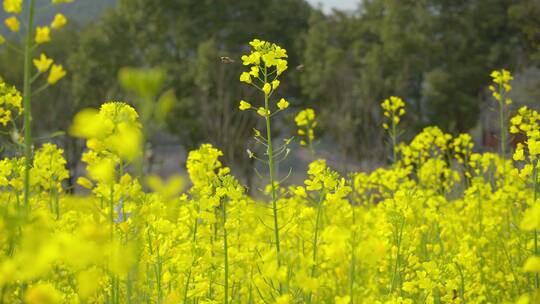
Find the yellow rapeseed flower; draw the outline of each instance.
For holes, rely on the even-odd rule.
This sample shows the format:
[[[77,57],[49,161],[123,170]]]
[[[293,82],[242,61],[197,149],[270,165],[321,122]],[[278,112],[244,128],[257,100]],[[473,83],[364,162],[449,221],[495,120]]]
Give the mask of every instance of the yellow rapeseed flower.
[[[67,24],[67,19],[63,14],[59,13],[57,14],[56,14],[51,24],[51,28],[58,30]]]
[[[3,8],[6,13],[20,14],[22,9],[22,4],[23,0],[3,0]]]
[[[110,159],[103,159],[98,162],[94,163],[88,165],[87,170],[89,175],[93,180],[107,184],[113,182],[115,175],[115,166],[114,162]]]
[[[522,143],[518,143],[514,154],[513,157],[514,160],[517,161],[522,161],[525,159],[524,154],[523,144]]]
[[[38,44],[41,44],[46,43],[51,41],[50,33],[50,29],[48,26],[44,26],[42,27],[37,27],[36,30],[35,42]]]
[[[94,186],[92,182],[88,179],[85,177],[79,177],[76,182],[77,182],[77,184],[87,189],[92,189]]]
[[[240,101],[239,109],[242,111],[244,111],[249,109],[253,106],[251,104],[243,100]]]
[[[55,289],[53,285],[49,283],[44,284],[40,284],[30,287],[26,293],[25,300],[26,298],[26,303],[31,304],[55,304],[61,302],[62,297],[59,291]]]
[[[49,76],[47,80],[48,83],[52,85],[56,84],[59,80],[66,76],[67,72],[64,70],[62,65],[55,65],[57,64],[53,65],[50,71]]]
[[[43,73],[49,70],[49,69],[53,63],[53,60],[49,58],[43,53],[42,52],[39,59],[34,59],[33,61],[34,65],[40,73]]]
[[[267,95],[269,95],[272,89],[271,85],[269,83],[265,83],[262,89],[263,92]]]
[[[280,81],[276,79],[277,80],[273,80],[272,83],[272,90],[276,90],[279,86],[280,85]]]
[[[281,98],[279,102],[278,101],[277,105],[280,110],[284,110],[284,109],[288,108],[289,104],[290,103],[283,98]]]
[[[529,154],[533,157],[535,157],[540,154],[540,140],[529,139],[528,142],[528,146]]]
[[[84,109],[75,115],[72,125],[70,129],[70,134],[73,136],[88,139],[97,137],[101,137],[103,133],[108,133],[112,126],[101,116],[100,116],[98,111],[93,109]]]
[[[523,267],[523,271],[528,272],[540,273],[540,257],[536,256],[533,256],[528,258]]]
[[[252,83],[252,82],[251,78],[250,73],[246,72],[243,72],[240,76],[240,81],[243,82],[250,84]]]
[[[115,134],[107,138],[104,142],[110,149],[122,158],[130,161],[134,160],[140,156],[141,148],[141,133],[139,129],[135,124],[131,123],[122,122],[117,125]]]
[[[5,25],[13,32],[18,32],[20,29],[20,23],[16,16],[12,16],[4,20]]]
[[[266,117],[270,115],[270,111],[265,109],[264,107],[259,107],[257,111],[258,114],[263,117]]]

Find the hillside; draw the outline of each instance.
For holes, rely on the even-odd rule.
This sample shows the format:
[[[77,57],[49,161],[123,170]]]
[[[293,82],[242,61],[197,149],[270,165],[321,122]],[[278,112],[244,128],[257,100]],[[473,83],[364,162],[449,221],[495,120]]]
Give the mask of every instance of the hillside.
[[[37,1],[36,18],[37,24],[45,24],[50,22],[55,12],[59,11],[65,14],[71,20],[80,24],[83,24],[97,19],[106,9],[114,6],[117,0],[79,0],[69,4],[60,4],[60,9],[57,8],[51,9],[49,5],[50,1],[40,0],[42,1]],[[0,18],[3,19],[7,16],[2,10],[0,13]],[[6,33],[6,28],[2,27],[1,33]]]
[[[116,0],[80,0],[73,3],[64,5],[63,10],[67,16],[71,17],[74,20],[76,20],[81,23],[85,23],[96,19],[102,14],[104,10],[115,5]]]

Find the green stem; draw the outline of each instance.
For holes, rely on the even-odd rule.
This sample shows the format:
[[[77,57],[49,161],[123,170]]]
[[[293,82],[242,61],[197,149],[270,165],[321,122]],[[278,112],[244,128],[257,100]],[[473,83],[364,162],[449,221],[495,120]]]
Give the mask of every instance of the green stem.
[[[2,288],[2,290],[0,294],[0,304],[4,304],[4,298],[7,288],[7,284],[5,284]]]
[[[277,195],[277,191],[275,183],[274,169],[273,156],[273,150],[271,130],[271,119],[268,114],[265,117],[266,121],[267,137],[268,144],[267,151],[268,158],[269,176],[271,185],[272,205],[274,224],[275,243],[277,258],[278,267],[281,267],[280,254],[279,224],[278,221]],[[269,111],[269,96],[265,92],[265,110],[267,114]],[[264,75],[264,82],[267,83],[267,69],[265,66]],[[282,294],[282,285],[280,281],[279,286],[280,294]]]
[[[456,263],[457,268],[459,272],[460,278],[460,290],[459,294],[460,294],[461,303],[465,303],[464,297],[465,291],[465,281],[462,270],[459,264]]]
[[[162,293],[163,295],[162,288],[162,279],[161,281],[162,275],[162,264],[159,250],[159,246],[160,245],[156,246],[156,262],[155,269],[156,281],[158,292],[158,296],[157,303],[160,304],[162,301]]]
[[[187,303],[189,284],[191,278],[193,265],[194,265],[194,261],[192,264],[189,270],[188,275],[186,281],[184,295],[184,301],[181,303]],[[195,216],[195,218],[193,230],[193,235],[192,242],[196,247],[197,243],[197,235],[199,218]],[[200,206],[197,206],[197,214],[199,214],[200,210]]]
[[[120,282],[119,278],[116,278],[115,287],[116,292],[115,295],[115,303],[120,303],[120,285],[119,287]]]
[[[57,189],[56,188],[56,182],[54,186],[55,187],[53,191],[53,196],[55,204],[56,219],[59,220],[60,218],[60,205],[59,201],[60,201]]]
[[[393,160],[392,158],[393,163],[396,163],[397,161],[397,152],[396,148],[397,142],[397,138],[396,132],[397,134],[397,128],[396,124],[394,120],[394,116],[392,116],[392,133],[391,137],[392,141],[392,146]]]
[[[499,121],[500,126],[501,138],[500,149],[501,155],[504,159],[506,156],[506,135],[504,123],[504,104],[502,100],[502,95],[501,97],[501,101],[499,101],[499,117],[500,123]]]
[[[114,240],[114,184],[111,184],[110,192],[109,205],[109,210],[110,230],[110,234],[111,242],[115,241]],[[110,273],[111,279],[111,299],[112,303],[116,303],[116,291],[117,293],[116,286],[116,277],[112,272]]]
[[[32,96],[36,96],[51,86],[49,85],[51,84],[47,83],[45,84],[32,92]]]
[[[182,303],[187,303],[188,294],[189,286],[189,282],[191,279],[192,270],[191,267],[190,267],[186,281],[184,293],[184,299]]]
[[[227,219],[226,202],[223,202],[223,225],[224,251],[224,304],[228,304],[228,293],[229,289],[228,282],[229,271],[228,256],[228,247],[227,232],[226,225]]]
[[[392,276],[390,294],[392,294],[395,288],[397,283],[396,282],[398,274],[399,263],[401,247],[401,244],[403,233],[405,223],[405,219],[403,219],[400,227],[396,234],[396,243],[397,247],[396,258],[393,272]]]
[[[536,204],[538,189],[538,160],[535,166],[534,165],[534,169],[533,178],[534,178],[533,185],[533,194],[534,192],[533,199],[533,204]],[[534,231],[534,250],[535,256],[538,256],[538,231],[536,228]],[[536,273],[535,276],[535,281],[536,289],[540,289],[540,277],[538,273]]]
[[[144,129],[145,128],[142,128],[141,133],[141,141],[140,143],[141,147],[141,151],[139,157],[136,159],[135,168],[137,176],[138,177],[141,184],[143,184],[144,180],[145,166],[146,141],[147,135]]]
[[[356,223],[355,208],[356,207],[352,206],[352,225],[353,229],[351,255],[351,263],[350,280],[349,289],[350,299],[350,303],[353,304],[354,302],[354,289],[356,265],[355,253],[356,245]]]
[[[109,213],[110,227],[110,231],[111,241],[115,240],[114,239],[114,184],[111,184],[109,202]]]
[[[313,142],[310,136],[309,135],[309,128],[307,134],[308,134],[309,146],[309,147],[311,154],[312,157],[315,157],[315,151],[313,146]]]
[[[317,211],[315,227],[313,242],[313,250],[312,255],[313,265],[311,271],[311,277],[314,278],[316,273],[317,256],[318,252],[318,246],[317,246],[320,227],[320,222],[322,210],[323,196],[321,192],[317,208]],[[312,292],[310,292],[308,298],[308,303],[312,303]]]
[[[33,83],[38,79],[40,75],[43,75],[41,74],[43,73],[39,72],[37,73],[31,78],[30,82]]]
[[[31,64],[33,45],[33,28],[34,10],[35,0],[30,0],[28,10],[28,17],[26,38],[24,60],[24,91],[23,95],[24,113],[24,154],[25,158],[24,177],[24,204],[26,212],[29,212],[30,180],[30,170],[32,153],[31,148],[32,144],[31,125],[32,116],[31,115]]]

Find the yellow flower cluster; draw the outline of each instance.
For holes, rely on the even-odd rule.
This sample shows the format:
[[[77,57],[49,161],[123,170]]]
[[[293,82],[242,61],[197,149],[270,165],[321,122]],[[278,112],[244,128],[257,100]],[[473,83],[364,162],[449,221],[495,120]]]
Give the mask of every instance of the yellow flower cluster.
[[[3,256],[0,263],[0,284],[5,288],[4,301],[11,302],[22,299],[28,303],[106,302],[118,296],[118,302],[152,300],[163,302],[224,301],[244,303],[255,302],[280,303],[304,302],[321,303],[368,303],[467,302],[476,303],[515,300],[532,285],[525,271],[538,271],[533,259],[525,263],[532,245],[518,227],[529,230],[540,222],[540,213],[533,209],[522,215],[519,206],[528,201],[532,190],[518,179],[500,189],[492,189],[490,178],[474,177],[466,190],[457,195],[463,178],[458,169],[447,165],[442,151],[464,154],[455,147],[469,147],[464,135],[453,139],[433,127],[411,142],[411,149],[426,157],[422,164],[381,168],[369,174],[359,172],[351,182],[329,168],[324,160],[318,160],[310,164],[304,185],[279,190],[290,193],[279,200],[283,207],[278,211],[285,221],[281,240],[282,264],[277,264],[272,242],[271,218],[266,205],[246,196],[244,189],[220,161],[221,152],[208,144],[189,153],[187,167],[192,186],[184,195],[166,198],[158,193],[143,193],[139,184],[126,173],[119,179],[106,183],[108,194],[78,198],[65,195],[59,196],[62,208],[51,217],[46,198],[58,193],[50,183],[66,177],[61,151],[53,146],[46,146],[36,155],[35,166],[42,194],[33,201],[32,221],[25,223],[22,234],[10,228],[8,218],[0,217],[4,233],[0,238],[2,246],[16,243],[17,249],[9,256]],[[106,143],[121,123],[136,121],[136,113],[125,104],[112,103],[105,106],[83,126],[99,121],[85,129],[75,119],[74,132],[88,139],[88,153],[116,154],[114,146],[108,147]],[[7,210],[13,211],[20,188],[4,188],[14,179],[20,179],[20,175],[11,173],[18,165],[5,160],[0,164]],[[499,166],[497,162],[480,162],[480,166]],[[287,287],[287,292],[279,291],[278,282]],[[121,175],[121,167],[114,167],[115,175]],[[505,251],[512,259],[500,256]],[[23,291],[20,282],[28,284]],[[228,248],[224,252],[225,236]]]
[[[108,102],[98,110],[85,109],[74,118],[71,134],[86,140],[86,150],[82,157],[87,174],[77,182],[92,191],[83,195],[70,195],[66,188],[69,177],[62,149],[52,144],[45,144],[35,151],[32,161],[29,209],[22,204],[25,158],[3,158],[0,163],[0,303],[62,303],[359,303],[394,304],[436,303],[538,303],[540,299],[540,252],[537,232],[540,228],[539,179],[537,131],[539,127],[538,113],[524,107],[512,121],[512,125],[526,136],[528,158],[515,157],[516,161],[490,153],[475,153],[471,137],[466,134],[453,136],[436,127],[428,127],[397,150],[401,157],[390,166],[343,176],[321,159],[309,164],[305,180],[298,185],[286,185],[276,180],[268,187],[275,187],[276,208],[269,208],[268,202],[251,196],[220,159],[224,153],[207,143],[188,153],[186,167],[191,186],[183,192],[184,180],[177,176],[164,183],[157,175],[146,176],[146,186],[131,175],[131,165],[141,154],[139,115],[130,105],[119,102]],[[301,127],[314,126],[315,114],[306,110],[297,122]]]
[[[510,122],[511,124],[510,129],[510,133],[514,134],[518,134],[520,133],[525,135],[529,138],[535,139],[540,138],[540,129],[539,125],[540,121],[540,114],[534,110],[524,106],[519,109],[517,114],[511,118]]]
[[[308,108],[301,111],[296,115],[295,120],[296,125],[298,129],[297,132],[301,139],[300,144],[304,146],[310,146],[311,148],[313,142],[315,138],[315,129],[317,126],[316,115],[314,109]]]
[[[460,134],[458,137],[454,138],[450,145],[458,162],[462,164],[468,163],[473,152],[474,144],[471,135],[467,134]]]
[[[506,150],[508,144],[507,139],[507,133],[508,133],[506,121],[507,119],[507,107],[512,104],[512,100],[508,96],[512,88],[510,83],[513,79],[513,77],[509,71],[503,69],[499,71],[493,71],[490,75],[494,84],[489,86],[489,90],[491,91],[494,98],[498,102],[499,122],[499,127],[500,135],[499,139],[500,145],[500,153],[503,157],[507,157]]]
[[[514,169],[513,173],[520,178],[526,180],[533,179],[532,184],[537,183],[536,179],[538,179],[538,171],[540,168],[540,164],[539,160],[540,156],[540,113],[527,107],[523,107],[519,109],[517,114],[510,120],[511,124],[510,132],[514,134],[520,134],[527,139],[522,142],[518,142],[513,157],[514,160],[520,162],[524,162],[523,167]]]
[[[33,176],[32,183],[38,187],[40,187],[47,192],[52,191],[57,194],[63,191],[62,182],[69,178],[69,173],[66,168],[67,163],[63,156],[64,151],[53,144],[49,143],[45,144],[35,153],[33,161],[33,166],[31,170],[31,175]]]
[[[23,110],[22,103],[22,97],[19,91],[15,87],[11,87],[2,81],[0,81],[0,123],[5,127],[9,123],[13,121],[18,115],[22,114]]]
[[[256,39],[250,42],[253,51],[248,55],[243,55],[241,58],[244,66],[249,66],[249,71],[243,72],[240,76],[240,81],[253,86],[264,93],[265,99],[265,104],[257,108],[256,112],[263,117],[268,117],[273,114],[272,110],[269,108],[268,97],[276,91],[280,84],[279,76],[287,69],[287,51],[276,44]],[[277,111],[282,111],[289,107],[289,103],[286,99],[282,98],[276,103]],[[251,103],[244,100],[240,101],[239,109],[243,111],[253,108]]]
[[[384,120],[389,120],[390,126],[387,121],[383,123],[383,127],[389,134],[392,146],[392,161],[395,162],[398,160],[398,146],[397,142],[399,137],[401,133],[397,127],[401,120],[401,118],[405,113],[405,103],[400,97],[392,96],[385,100],[380,104],[383,110],[383,114],[386,119]]]
[[[499,102],[503,102],[507,105],[511,104],[512,100],[504,96],[512,90],[510,83],[513,79],[513,78],[510,72],[504,69],[503,69],[499,71],[493,71],[490,76],[492,77],[493,82],[496,86],[493,85],[489,86],[490,91],[491,91],[494,98]]]
[[[391,96],[391,97],[385,100],[381,104],[381,106],[384,111],[384,116],[390,120],[391,125],[398,125],[402,117],[405,113],[405,105],[404,101],[400,98],[395,96]],[[388,130],[390,127],[387,122],[383,124],[384,129]]]
[[[428,160],[431,159],[443,159],[449,149],[449,144],[452,139],[451,135],[443,132],[439,127],[426,127],[422,132],[416,135],[409,145],[402,144],[399,148],[399,150],[402,156],[402,161],[405,166],[420,166]]]
[[[88,150],[83,155],[81,160],[87,164],[87,170],[90,178],[98,183],[98,187],[94,188],[95,193],[102,196],[110,195],[111,189],[107,188],[116,180],[116,169],[124,167],[138,158],[141,154],[141,146],[142,134],[137,112],[130,106],[121,102],[110,102],[102,105],[99,111],[88,109],[82,111],[76,115],[70,131],[73,136],[86,139]],[[77,181],[82,186],[88,188],[93,188],[93,183],[89,180],[83,177]],[[124,176],[121,169],[120,178],[129,178]]]

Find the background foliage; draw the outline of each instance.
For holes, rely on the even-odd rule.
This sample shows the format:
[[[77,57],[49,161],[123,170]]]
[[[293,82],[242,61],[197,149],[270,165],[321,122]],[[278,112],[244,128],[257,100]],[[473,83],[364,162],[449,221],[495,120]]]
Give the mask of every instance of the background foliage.
[[[534,72],[540,61],[540,0],[484,0],[462,1],[438,0],[403,1],[397,0],[364,0],[356,11],[323,13],[303,0],[219,1],[168,0],[157,6],[153,0],[102,0],[98,1],[79,1],[65,8],[71,24],[60,32],[49,52],[67,67],[69,79],[40,97],[35,110],[48,115],[35,115],[35,126],[42,136],[66,130],[69,119],[78,109],[97,105],[106,100],[121,100],[127,98],[117,82],[118,71],[125,66],[164,68],[168,77],[166,86],[176,91],[177,101],[167,124],[167,130],[174,140],[190,150],[204,141],[212,143],[225,152],[225,162],[238,169],[237,174],[250,178],[251,164],[244,153],[245,143],[255,122],[235,112],[240,96],[250,96],[234,85],[241,66],[239,56],[245,49],[244,42],[256,37],[277,42],[292,54],[285,92],[294,107],[311,106],[319,112],[321,127],[326,133],[323,142],[328,144],[345,159],[385,161],[389,152],[379,127],[381,116],[378,104],[389,95],[401,95],[415,115],[407,120],[411,134],[430,124],[436,124],[453,134],[475,129],[480,145],[491,132],[491,127],[482,122],[481,115],[489,115],[491,104],[486,102],[488,78],[485,71],[504,67],[524,76],[530,95],[520,95],[517,104],[532,102],[528,98],[537,94],[538,73]],[[21,78],[11,62],[23,59],[16,53],[5,47],[0,54],[0,67],[9,83]],[[73,139],[59,137],[67,151],[70,167],[76,167],[80,148]],[[153,143],[159,145],[159,136]]]

